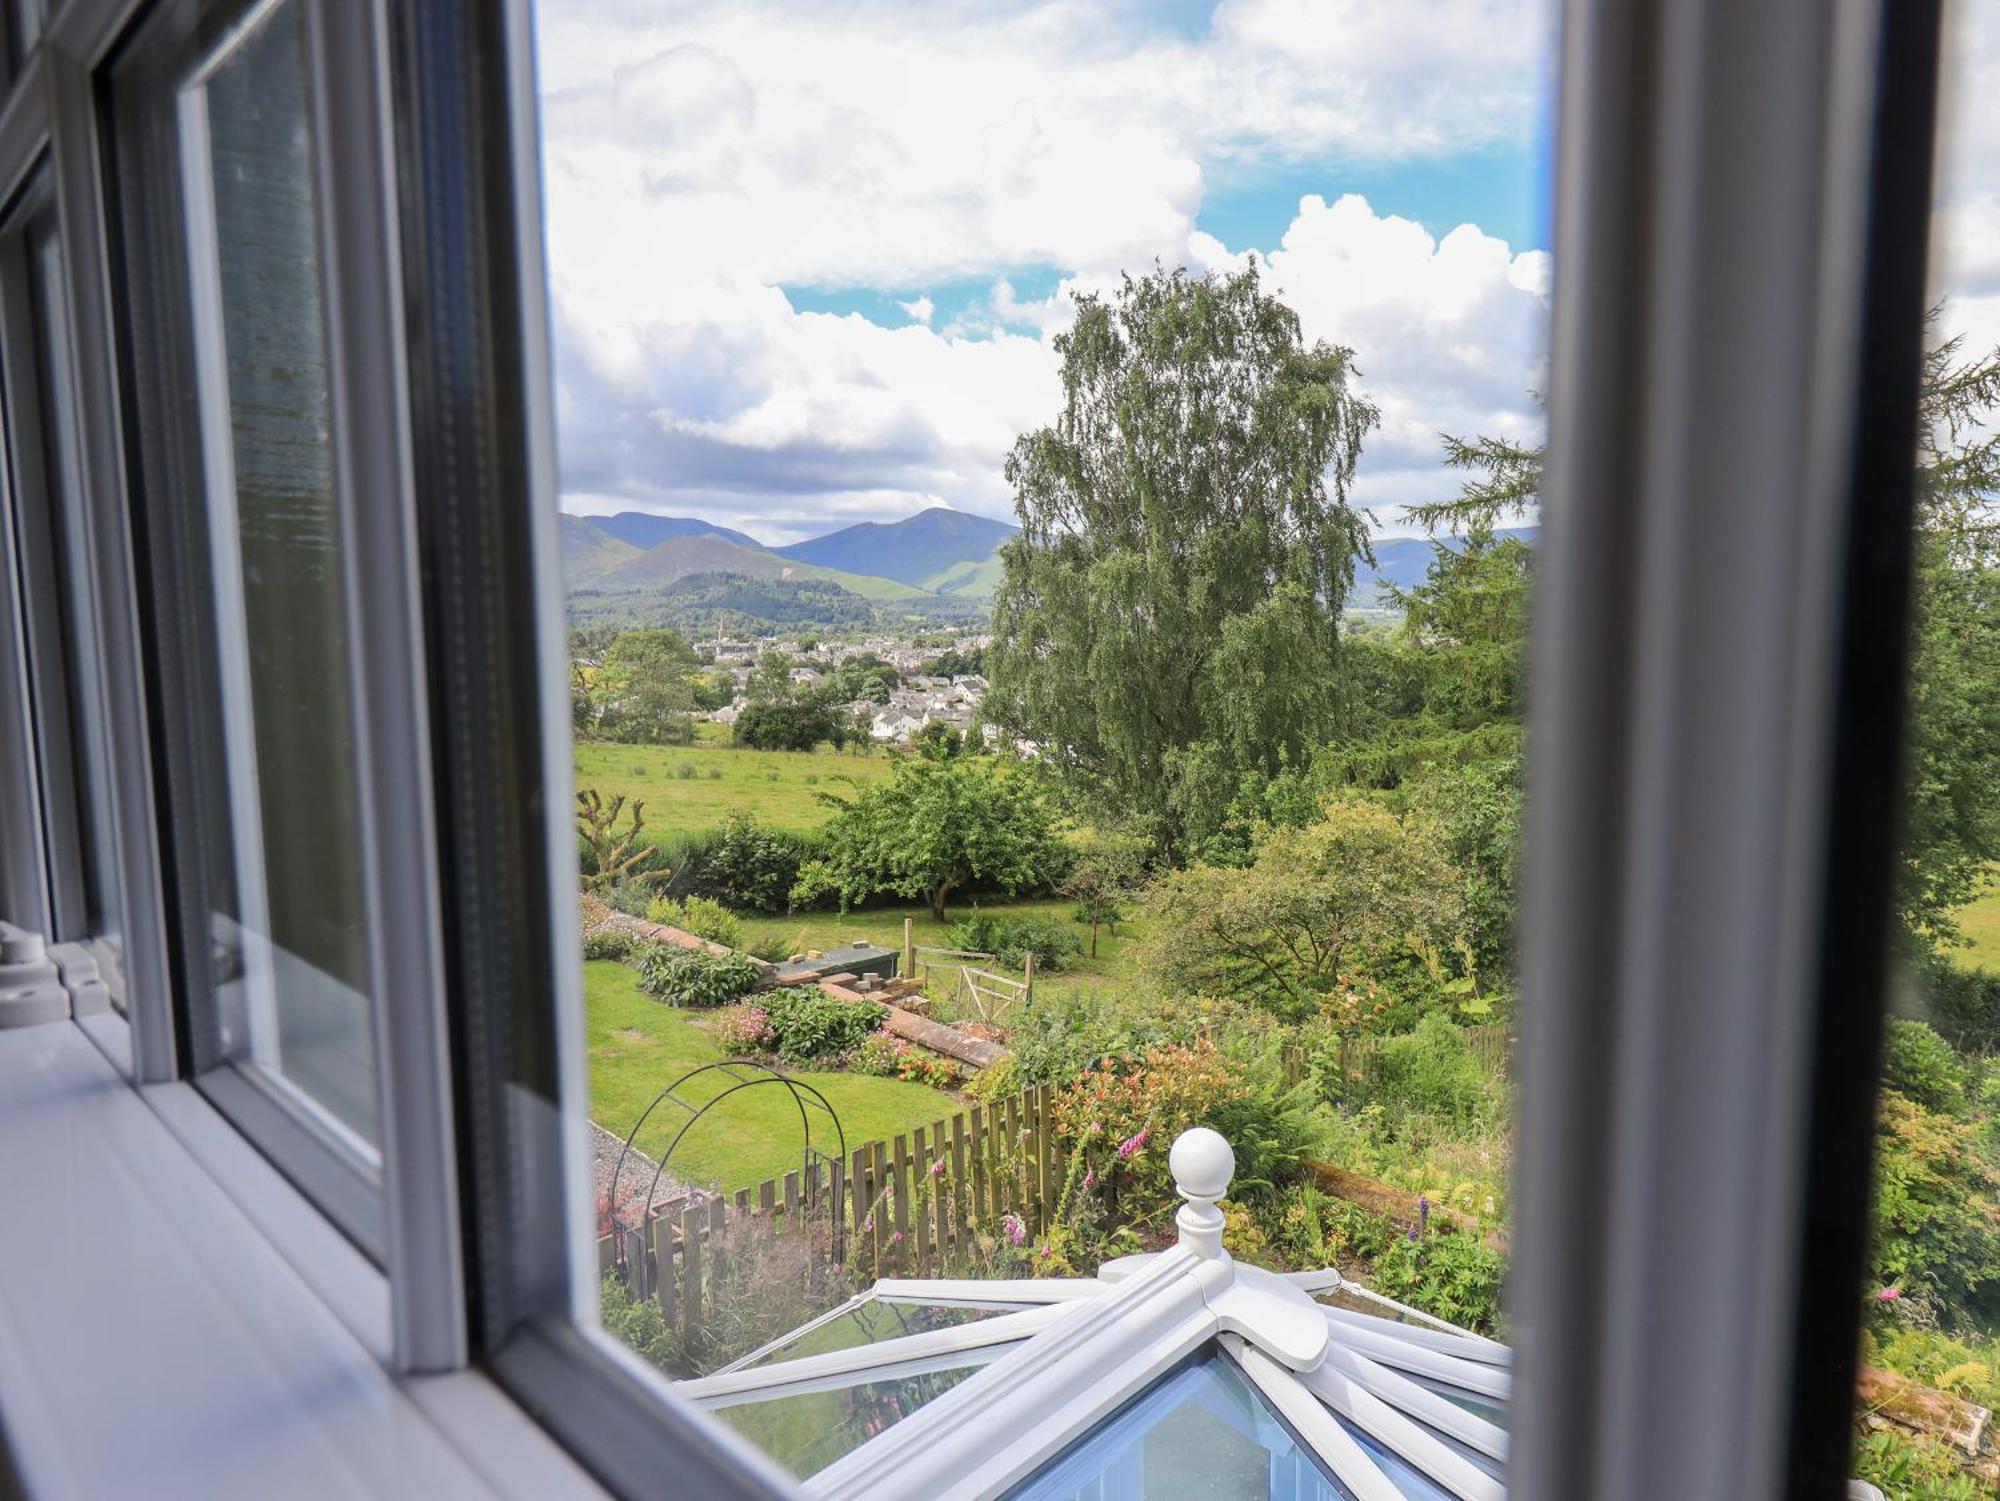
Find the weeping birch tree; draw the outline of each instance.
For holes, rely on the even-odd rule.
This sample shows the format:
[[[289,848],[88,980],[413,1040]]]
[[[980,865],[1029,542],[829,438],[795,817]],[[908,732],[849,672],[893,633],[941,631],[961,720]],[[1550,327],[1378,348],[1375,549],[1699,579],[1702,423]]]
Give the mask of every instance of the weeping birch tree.
[[[1056,420],[1017,439],[1005,466],[1022,532],[1002,550],[1004,575],[996,596],[987,718],[1037,745],[1068,782],[1101,806],[1141,820],[1164,857],[1184,857],[1220,822],[1245,776],[1272,775],[1307,756],[1334,730],[1339,706],[1339,619],[1367,533],[1348,496],[1363,438],[1378,420],[1375,408],[1354,390],[1351,350],[1303,339],[1296,314],[1262,287],[1255,262],[1229,276],[1158,270],[1106,297],[1079,296],[1075,324],[1058,339],[1063,397]]]

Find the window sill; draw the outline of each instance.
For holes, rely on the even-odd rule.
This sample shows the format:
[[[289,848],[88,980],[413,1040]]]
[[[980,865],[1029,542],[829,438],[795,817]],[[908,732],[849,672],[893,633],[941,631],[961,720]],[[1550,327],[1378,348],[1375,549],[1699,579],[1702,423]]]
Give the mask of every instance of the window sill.
[[[398,1379],[384,1368],[388,1303],[382,1277],[184,1083],[133,1090],[77,1025],[56,1023],[0,1032],[0,1344],[0,1428],[29,1497],[355,1497],[602,1497],[602,1491],[518,1408],[478,1373]]]

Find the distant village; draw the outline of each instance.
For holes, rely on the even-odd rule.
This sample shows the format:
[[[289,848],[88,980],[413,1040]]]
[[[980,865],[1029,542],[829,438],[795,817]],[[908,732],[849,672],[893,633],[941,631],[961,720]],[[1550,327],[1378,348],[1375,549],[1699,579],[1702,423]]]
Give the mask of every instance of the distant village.
[[[920,646],[903,637],[877,635],[858,640],[829,642],[812,637],[800,639],[735,639],[719,637],[712,643],[715,670],[732,675],[737,693],[730,704],[700,717],[725,727],[733,725],[747,702],[751,673],[767,654],[814,663],[792,667],[789,677],[804,689],[819,689],[845,662],[874,660],[889,664],[901,675],[902,685],[892,690],[886,703],[860,698],[838,706],[868,725],[869,739],[880,744],[908,745],[927,725],[945,724],[963,736],[972,735],[989,682],[982,674],[935,675],[922,670],[940,654],[936,645]],[[984,650],[991,638],[984,633],[955,637],[954,648],[961,654]],[[1000,736],[995,726],[980,724],[979,733],[988,745]],[[1033,747],[1023,744],[1016,748],[1030,754]]]

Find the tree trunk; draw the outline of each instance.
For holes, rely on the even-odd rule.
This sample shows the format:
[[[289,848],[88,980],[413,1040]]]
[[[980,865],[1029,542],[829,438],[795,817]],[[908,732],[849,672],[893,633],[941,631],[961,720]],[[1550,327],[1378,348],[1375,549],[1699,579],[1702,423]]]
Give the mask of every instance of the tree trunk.
[[[945,903],[953,883],[947,881],[933,888],[929,897],[929,905],[931,914],[936,921],[944,925],[948,920]]]
[[[1090,949],[1090,956],[1094,961],[1098,955],[1098,922],[1094,917],[1091,924]]]

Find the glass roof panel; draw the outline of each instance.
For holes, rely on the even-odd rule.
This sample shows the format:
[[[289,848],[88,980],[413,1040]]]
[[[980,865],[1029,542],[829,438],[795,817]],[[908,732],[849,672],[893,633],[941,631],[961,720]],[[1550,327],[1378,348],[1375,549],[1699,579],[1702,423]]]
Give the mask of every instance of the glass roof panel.
[[[809,1355],[856,1348],[899,1337],[972,1323],[1016,1310],[1003,1306],[977,1308],[882,1301],[872,1296],[829,1319],[806,1326],[781,1345],[741,1363],[741,1369],[756,1369]]]
[[[761,1450],[802,1478],[816,1473],[977,1372],[983,1364],[969,1364],[962,1367],[859,1383],[834,1390],[809,1392],[722,1408],[715,1413]]]
[[[1492,1397],[1477,1395],[1426,1376],[1405,1373],[1410,1380],[1440,1395],[1466,1411],[1504,1429],[1509,1421],[1506,1403]]]
[[[1393,1450],[1387,1447],[1356,1424],[1337,1414],[1336,1418],[1389,1480],[1398,1488],[1402,1495],[1415,1501],[1454,1501],[1453,1492],[1441,1486]]]
[[[1331,1478],[1233,1363],[1211,1344],[1146,1390],[1008,1494],[1008,1501],[1097,1501],[1112,1496],[1129,1501],[1352,1501],[1352,1493]]]

